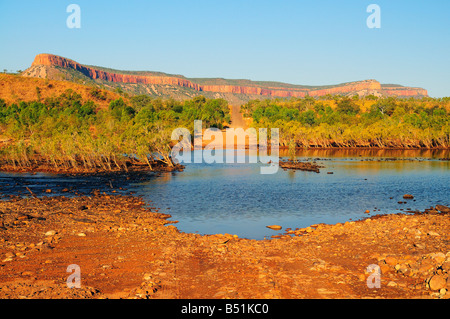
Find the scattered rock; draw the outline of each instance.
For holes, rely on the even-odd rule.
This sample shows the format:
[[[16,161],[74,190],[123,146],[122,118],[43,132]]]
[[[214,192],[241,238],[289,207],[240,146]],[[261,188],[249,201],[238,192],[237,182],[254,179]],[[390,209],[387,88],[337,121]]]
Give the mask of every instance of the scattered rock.
[[[164,216],[156,213],[154,208],[141,208],[139,201],[128,197],[100,195],[74,198],[51,196],[23,201],[19,198],[0,202],[0,219],[9,229],[0,236],[0,254],[13,262],[0,264],[15,283],[8,287],[30,286],[36,284],[36,294],[22,289],[15,294],[29,298],[71,296],[60,293],[76,293],[85,298],[100,297],[87,290],[67,289],[61,278],[69,275],[64,275],[67,265],[79,262],[85,251],[91,253],[85,269],[99,269],[91,279],[103,288],[105,281],[117,283],[119,297],[163,298],[176,296],[175,287],[184,287],[186,295],[196,297],[207,295],[226,298],[262,297],[266,294],[272,298],[305,296],[305,289],[292,287],[286,294],[276,287],[289,284],[289,280],[306,281],[315,295],[317,287],[326,287],[318,292],[324,294],[336,292],[336,297],[348,297],[351,290],[352,298],[362,296],[357,289],[352,291],[350,278],[355,276],[354,267],[373,262],[380,265],[383,286],[393,288],[377,290],[376,298],[411,297],[428,294],[433,298],[448,298],[449,281],[450,256],[448,215],[440,214],[432,215],[424,214],[410,215],[398,214],[374,216],[370,219],[331,225],[321,224],[294,230],[294,236],[277,236],[276,240],[260,240],[233,239],[233,235],[206,235],[179,233],[167,228]],[[84,239],[57,242],[62,234],[77,234],[95,234],[95,242]],[[144,284],[135,289],[125,277],[131,266],[142,271],[135,273]],[[53,276],[63,285],[64,290],[51,290],[56,284],[39,284],[42,278],[50,278],[55,269],[62,269]],[[15,218],[25,214],[32,216],[26,225],[22,221],[14,227]],[[0,298],[11,296],[1,281],[0,286]],[[338,287],[328,283],[330,271],[336,276]],[[24,255],[39,267],[33,268],[21,260]],[[303,276],[313,264],[314,277]],[[245,282],[236,280],[236,270],[240,270]],[[75,255],[61,253],[77,246]],[[269,225],[269,229],[282,230],[281,225]],[[360,274],[357,278],[364,282],[368,275]],[[218,287],[208,279],[217,278]],[[446,287],[439,288],[443,279]],[[433,236],[431,230],[442,235]],[[197,276],[205,276],[203,282]],[[119,233],[118,240],[112,239]],[[53,247],[58,254],[52,254]],[[44,234],[52,235],[42,238]]]
[[[386,264],[393,266],[395,266],[398,262],[397,258],[390,256],[386,257],[385,260]]]
[[[447,285],[445,278],[441,275],[435,275],[430,279],[429,284],[430,289],[436,291],[436,290],[440,290],[446,287],[446,283]]]
[[[56,232],[55,230],[50,230],[46,232],[45,235],[46,236],[53,236],[57,233]]]
[[[427,234],[431,236],[439,236],[441,235],[433,231],[429,231]]]
[[[428,273],[435,268],[434,267],[431,263],[428,262],[426,262],[422,264],[418,270],[421,273]]]
[[[389,287],[396,287],[399,285],[397,283],[393,281],[389,281],[387,285]]]
[[[407,194],[403,195],[403,198],[406,199],[413,199],[414,197],[414,196],[410,194]]]
[[[438,264],[442,264],[446,259],[446,255],[441,252],[437,252],[439,253],[435,253],[431,255],[431,259],[432,257]]]
[[[25,271],[20,275],[25,276],[32,276],[34,273],[30,271]]]
[[[152,279],[152,274],[148,273],[147,273],[145,274],[144,275],[143,280],[148,281]]]
[[[444,213],[448,213],[450,212],[450,208],[446,206],[442,205],[436,205],[435,209],[439,211]]]
[[[415,243],[412,245],[420,249],[424,249],[425,247],[426,246],[420,243]]]

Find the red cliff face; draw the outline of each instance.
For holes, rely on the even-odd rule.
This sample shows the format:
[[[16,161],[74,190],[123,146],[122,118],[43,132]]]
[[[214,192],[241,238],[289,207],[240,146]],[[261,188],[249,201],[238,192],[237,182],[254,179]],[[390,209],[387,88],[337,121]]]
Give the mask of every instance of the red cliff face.
[[[199,91],[253,95],[287,97],[321,96],[329,94],[347,94],[360,91],[377,91],[389,95],[408,96],[427,95],[426,90],[413,88],[402,87],[382,88],[379,82],[372,80],[353,82],[325,89],[289,88],[280,88],[272,87],[268,88],[252,86],[212,85],[201,85],[186,79],[172,76],[144,76],[123,74],[106,72],[82,65],[72,60],[49,54],[40,54],[36,56],[32,66],[40,65],[53,66],[57,66],[76,70],[93,79],[98,79],[113,82],[140,84],[162,84],[190,88]]]
[[[381,91],[384,95],[393,96],[405,96],[412,97],[420,95],[421,96],[428,96],[427,90],[420,88],[399,87],[382,87]]]

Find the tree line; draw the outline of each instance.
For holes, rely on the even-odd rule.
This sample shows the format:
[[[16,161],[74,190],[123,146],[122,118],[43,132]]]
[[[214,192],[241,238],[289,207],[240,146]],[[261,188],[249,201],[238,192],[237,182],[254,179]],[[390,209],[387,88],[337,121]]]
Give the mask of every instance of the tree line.
[[[125,100],[121,98],[111,101],[108,108],[99,108],[94,101],[102,96],[95,90],[91,91],[92,99],[83,100],[80,94],[70,89],[56,97],[47,98],[43,101],[21,102],[8,105],[0,98],[0,134],[7,142],[0,150],[0,164],[24,169],[42,164],[58,169],[92,170],[113,171],[127,171],[131,165],[145,165],[152,170],[157,162],[168,167],[174,167],[170,154],[172,129],[179,127],[185,127],[193,131],[193,121],[200,118],[206,126],[221,128],[230,122],[228,103],[222,99],[207,99],[201,96],[183,102],[172,100],[153,99],[145,95],[135,96]]]
[[[244,116],[252,119],[252,127],[280,128],[280,144],[288,147],[374,147],[385,148],[389,147],[408,148],[450,148],[450,98],[421,98],[423,99],[369,96],[365,98],[339,96],[317,98],[309,97],[286,100],[252,100],[241,107]]]

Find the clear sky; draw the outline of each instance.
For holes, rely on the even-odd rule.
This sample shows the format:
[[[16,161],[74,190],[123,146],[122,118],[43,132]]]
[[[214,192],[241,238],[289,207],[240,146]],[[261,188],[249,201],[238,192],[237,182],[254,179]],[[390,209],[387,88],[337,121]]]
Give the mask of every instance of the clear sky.
[[[383,83],[392,83],[426,88],[432,97],[450,96],[450,0],[427,1],[377,0],[364,1],[356,0],[276,1],[254,0],[227,1],[201,0],[182,1],[176,0],[145,1],[129,0],[125,1],[43,0],[22,1],[0,0],[0,70],[7,69],[12,71],[27,69],[37,53],[50,53],[63,56],[84,64],[95,65],[125,70],[144,70],[180,74],[189,77],[218,77],[276,81],[307,85],[326,85],[373,78]],[[67,6],[73,3],[81,7],[81,29],[67,28]],[[372,2],[381,8],[381,29],[369,29],[365,21],[371,13],[365,11]]]

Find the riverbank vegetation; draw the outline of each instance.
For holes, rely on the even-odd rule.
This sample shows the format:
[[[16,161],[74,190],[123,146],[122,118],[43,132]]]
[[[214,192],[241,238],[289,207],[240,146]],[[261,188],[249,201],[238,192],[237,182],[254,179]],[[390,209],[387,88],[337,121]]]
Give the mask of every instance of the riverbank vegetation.
[[[221,128],[230,121],[229,109],[226,101],[221,99],[207,99],[201,96],[182,102],[171,100],[153,99],[147,96],[134,96],[127,100],[120,98],[112,100],[106,108],[99,107],[95,101],[106,99],[104,93],[94,89],[90,92],[92,99],[85,100],[75,91],[69,89],[58,96],[33,101],[8,104],[0,98],[0,135],[3,141],[0,151],[0,163],[2,168],[30,170],[37,167],[45,167],[55,170],[86,171],[127,171],[134,168],[151,169],[173,169],[177,167],[170,157],[172,130],[177,127],[185,127],[193,131],[193,123],[195,119],[202,119],[204,126]]]
[[[371,96],[365,98],[337,96],[329,96],[318,99],[308,97],[300,99],[280,100],[252,100],[241,107],[244,117],[251,118],[253,128],[280,128],[280,145],[287,147],[359,147],[398,148],[450,148],[450,98],[440,98],[404,99],[392,97],[382,98]]]

